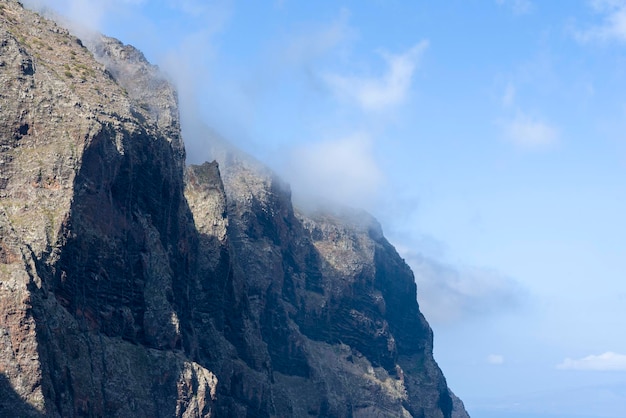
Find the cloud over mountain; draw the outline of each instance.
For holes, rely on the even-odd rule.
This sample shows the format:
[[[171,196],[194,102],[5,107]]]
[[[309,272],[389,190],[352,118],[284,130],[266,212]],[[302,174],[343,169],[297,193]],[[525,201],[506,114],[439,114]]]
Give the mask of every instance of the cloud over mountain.
[[[415,273],[415,278],[418,285],[418,299],[420,306],[428,320],[436,324],[444,324],[467,320],[480,316],[499,314],[509,311],[514,311],[522,306],[527,296],[526,292],[519,283],[494,271],[485,268],[455,266],[434,260],[415,253],[404,253],[404,257]]]

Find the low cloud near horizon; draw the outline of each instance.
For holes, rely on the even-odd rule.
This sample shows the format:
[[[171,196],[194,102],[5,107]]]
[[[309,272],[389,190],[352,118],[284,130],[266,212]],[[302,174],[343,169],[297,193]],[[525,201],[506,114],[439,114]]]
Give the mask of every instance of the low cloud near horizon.
[[[480,316],[500,314],[517,310],[523,306],[528,296],[526,290],[516,281],[489,269],[473,267],[456,266],[437,261],[411,252],[400,253],[413,270],[418,288],[418,300],[420,308],[429,322],[443,325],[471,319]]]
[[[567,358],[562,362],[556,366],[557,369],[566,370],[605,371],[626,371],[626,355],[610,352],[606,352],[599,355],[590,355],[584,358],[576,359]]]

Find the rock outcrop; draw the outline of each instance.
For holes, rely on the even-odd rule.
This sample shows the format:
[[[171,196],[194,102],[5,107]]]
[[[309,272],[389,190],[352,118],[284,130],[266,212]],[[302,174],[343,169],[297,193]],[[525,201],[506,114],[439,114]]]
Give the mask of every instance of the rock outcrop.
[[[449,390],[432,354],[432,332],[418,309],[413,273],[385,239],[377,222],[365,213],[301,213],[292,205],[288,186],[260,164],[227,149],[219,153],[218,162],[186,167],[175,91],[139,51],[109,38],[95,39],[87,47],[64,29],[12,1],[0,2],[0,239],[0,416],[49,417],[239,417],[262,416],[393,417],[467,417],[462,405]]]

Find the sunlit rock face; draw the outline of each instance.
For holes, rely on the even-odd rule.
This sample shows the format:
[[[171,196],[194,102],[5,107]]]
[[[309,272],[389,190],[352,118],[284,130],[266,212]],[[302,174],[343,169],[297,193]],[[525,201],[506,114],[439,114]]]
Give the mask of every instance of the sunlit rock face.
[[[413,275],[369,215],[355,211],[303,213],[293,207],[288,186],[262,165],[224,146],[207,130],[206,138],[215,148],[216,161],[186,168],[175,91],[139,51],[106,37],[82,42],[57,25],[9,0],[0,4],[0,248],[0,416],[49,417],[100,416],[123,417],[239,417],[262,416],[395,417],[467,417],[462,405],[449,390],[432,354],[432,332],[419,311]]]

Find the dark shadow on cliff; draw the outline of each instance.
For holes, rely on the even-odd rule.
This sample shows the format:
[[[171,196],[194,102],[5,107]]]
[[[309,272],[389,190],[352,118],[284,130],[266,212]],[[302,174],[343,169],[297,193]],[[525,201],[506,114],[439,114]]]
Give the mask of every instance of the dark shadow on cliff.
[[[55,265],[51,284],[56,298],[82,325],[90,330],[154,348],[181,349],[182,343],[166,311],[183,307],[178,294],[185,293],[176,287],[174,277],[185,274],[185,257],[178,244],[182,234],[179,216],[183,208],[182,177],[176,175],[175,161],[168,143],[163,138],[153,138],[143,132],[131,134],[108,125],[103,125],[102,131],[91,140],[84,152],[82,164],[74,182],[74,195],[70,215],[61,232],[62,248]],[[124,154],[116,149],[116,135],[123,135]]]
[[[130,132],[103,122],[101,131],[90,139],[82,155],[82,163],[74,179],[71,208],[58,233],[58,240],[39,258],[33,256],[42,288],[32,283],[29,287],[33,295],[33,315],[36,321],[39,356],[42,364],[43,390],[49,415],[54,416],[106,416],[125,411],[122,415],[153,416],[176,416],[175,410],[183,408],[180,392],[197,386],[195,374],[190,372],[190,382],[181,381],[185,365],[185,352],[190,353],[193,336],[186,278],[193,276],[191,247],[196,239],[189,209],[184,198],[182,173],[169,143],[140,129]],[[118,152],[119,141],[125,152]]]
[[[182,403],[179,382],[186,361],[193,361],[218,375],[216,416],[232,416],[245,410],[249,417],[274,415],[272,395],[273,372],[307,379],[312,374],[303,338],[335,345],[345,344],[394,376],[398,356],[422,355],[432,336],[420,319],[411,272],[383,237],[370,232],[377,249],[374,260],[378,267],[374,276],[355,277],[337,294],[328,293],[329,282],[344,280],[341,273],[323,265],[323,257],[314,245],[315,233],[307,230],[294,213],[289,193],[277,186],[268,192],[273,195],[270,211],[256,200],[244,210],[231,201],[224,215],[230,218],[227,243],[199,231],[183,192],[184,181],[168,143],[141,133],[123,133],[124,154],[117,151],[115,139],[120,129],[105,125],[84,150],[81,167],[75,178],[71,209],[60,230],[58,243],[36,262],[38,276],[43,280],[42,290],[31,285],[40,357],[43,371],[43,391],[51,415],[117,415],[122,409],[130,417],[135,410],[144,416],[176,416]],[[305,301],[315,297],[329,298],[323,309],[311,309]],[[383,311],[379,310],[372,288],[381,292],[389,307]],[[319,393],[326,403],[317,412],[333,414],[325,400],[334,395],[325,388]],[[441,392],[442,409],[446,412],[449,396],[446,389]],[[217,170],[212,181],[222,183]],[[189,391],[197,391],[197,384],[189,384]],[[397,345],[389,346],[395,335]],[[272,248],[270,254],[261,249]]]
[[[17,394],[4,374],[0,373],[0,418],[12,418],[16,417],[33,418],[43,418],[45,415],[27,403]]]

